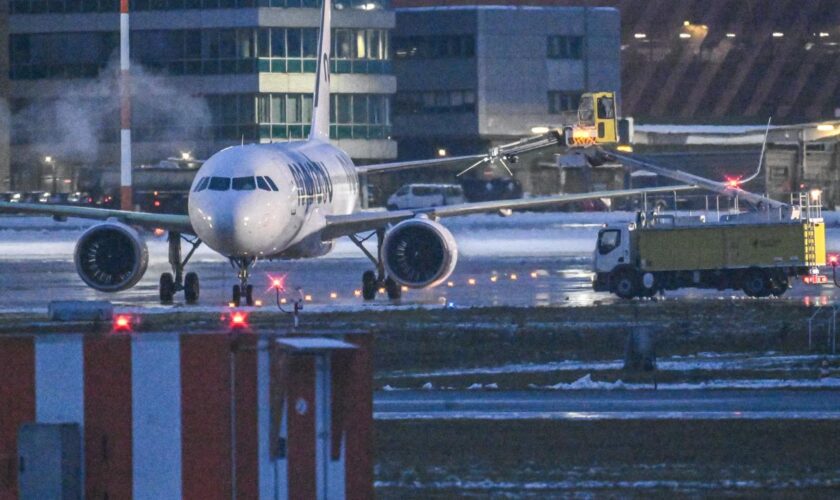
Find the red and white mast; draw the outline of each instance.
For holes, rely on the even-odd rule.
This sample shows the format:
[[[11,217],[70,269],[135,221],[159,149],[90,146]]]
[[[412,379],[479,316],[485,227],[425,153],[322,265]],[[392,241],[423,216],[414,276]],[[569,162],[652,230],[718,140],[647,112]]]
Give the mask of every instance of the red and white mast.
[[[120,72],[119,81],[121,105],[120,110],[120,166],[121,172],[120,181],[121,210],[133,210],[131,132],[131,98],[129,70],[130,70],[129,51],[129,0],[120,0]]]

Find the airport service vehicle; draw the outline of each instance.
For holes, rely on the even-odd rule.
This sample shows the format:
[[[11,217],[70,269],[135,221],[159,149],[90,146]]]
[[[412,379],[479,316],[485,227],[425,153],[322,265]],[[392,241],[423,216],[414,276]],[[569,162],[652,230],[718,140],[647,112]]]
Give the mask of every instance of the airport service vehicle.
[[[595,145],[611,145],[619,142],[618,132],[616,99],[614,92],[595,92],[581,94],[577,115],[577,123],[567,126],[563,130],[566,144],[571,147],[583,147]]]
[[[655,215],[647,219],[640,213],[635,224],[608,225],[599,231],[594,257],[594,290],[609,291],[623,298],[652,296],[660,291],[682,288],[739,289],[750,297],[781,296],[790,287],[790,278],[801,275],[810,276],[812,271],[826,263],[825,227],[818,207],[807,205],[803,207],[794,206],[785,219],[768,220],[769,213],[757,214],[754,221],[719,223],[707,223],[700,217],[680,218],[669,215]]]
[[[176,292],[183,291],[186,303],[195,303],[199,297],[199,278],[195,272],[183,273],[195,249],[202,243],[227,258],[238,273],[239,284],[232,287],[231,303],[253,305],[253,286],[248,283],[251,269],[258,260],[315,258],[331,252],[335,238],[348,236],[376,267],[362,274],[362,296],[369,301],[382,286],[392,300],[400,297],[401,287],[422,288],[438,285],[450,275],[456,265],[458,253],[454,237],[439,220],[447,217],[545,207],[573,201],[616,197],[693,188],[693,184],[676,187],[607,191],[515,200],[503,200],[387,211],[359,209],[359,175],[470,162],[495,164],[527,151],[560,143],[562,137],[558,130],[510,145],[494,147],[489,154],[362,166],[355,166],[346,152],[329,143],[330,93],[331,1],[322,1],[312,118],[307,140],[270,144],[253,144],[230,147],[215,153],[200,166],[190,189],[187,215],[113,210],[104,208],[0,202],[0,212],[45,214],[60,219],[75,217],[103,220],[83,233],[76,245],[74,259],[78,274],[87,285],[102,292],[115,292],[135,286],[145,273],[149,255],[140,229],[168,230],[170,272],[160,275],[159,296],[162,303],[171,303]],[[362,243],[375,236],[376,250],[369,251]],[[182,240],[192,247],[182,258]]]
[[[388,198],[386,207],[390,210],[439,206],[446,205],[461,204],[465,202],[464,193],[462,187],[456,184],[409,184],[403,186]]]

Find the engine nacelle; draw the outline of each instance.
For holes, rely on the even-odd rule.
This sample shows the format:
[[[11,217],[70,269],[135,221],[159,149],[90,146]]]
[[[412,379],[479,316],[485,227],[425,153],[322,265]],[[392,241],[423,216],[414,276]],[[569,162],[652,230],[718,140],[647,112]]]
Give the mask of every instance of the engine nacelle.
[[[457,246],[451,232],[442,225],[427,218],[415,218],[401,222],[391,229],[385,236],[382,249],[382,257],[387,274],[399,284],[412,288],[423,288],[436,286],[450,276],[457,262]]]
[[[92,227],[85,232],[78,241],[75,248],[74,257],[77,272],[85,283],[98,291],[115,292],[127,289],[135,285],[145,273],[148,263],[148,250],[145,242],[135,230],[123,224],[114,222],[106,222]]]

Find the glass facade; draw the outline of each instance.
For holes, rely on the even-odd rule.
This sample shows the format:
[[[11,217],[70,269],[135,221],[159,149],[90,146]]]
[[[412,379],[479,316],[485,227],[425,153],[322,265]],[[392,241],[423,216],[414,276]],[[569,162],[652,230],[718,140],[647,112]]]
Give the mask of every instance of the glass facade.
[[[317,40],[317,28],[231,28],[225,29],[182,30],[145,30],[131,32],[132,58],[146,67],[162,70],[172,75],[234,74],[262,72],[291,73],[314,73],[316,64]],[[118,47],[118,34],[107,32],[18,34],[10,37],[10,77],[17,80],[31,79],[82,77],[93,77],[106,65]],[[332,37],[333,42],[332,73],[391,74],[388,29],[334,29]]]
[[[133,140],[137,142],[154,142],[170,140],[175,137],[182,139],[223,142],[244,140],[248,141],[302,139],[308,136],[312,115],[312,95],[295,93],[243,94],[216,94],[204,96],[211,114],[211,123],[190,129],[178,128],[138,109],[133,122]],[[390,94],[332,94],[330,138],[339,139],[387,139],[391,133],[390,110]],[[63,132],[48,115],[35,132],[23,123],[12,127],[11,143],[16,144],[28,144],[36,137],[39,142],[61,143],[65,138],[61,137]],[[118,116],[106,115],[107,122],[96,127],[98,142],[112,143],[119,141]],[[77,98],[73,102],[90,109],[111,109],[116,104],[106,98]],[[18,100],[13,101],[14,109],[53,109],[50,100]],[[27,120],[30,114],[15,115]]]
[[[259,7],[298,8],[311,8],[320,7],[320,0],[131,0],[129,8],[133,11],[201,9],[252,8]],[[119,12],[120,0],[11,0],[9,9],[12,14],[74,13],[113,12]],[[365,10],[380,10],[389,8],[389,0],[341,0],[334,3],[336,8],[347,8]]]
[[[332,94],[330,136],[334,139],[384,139],[390,136],[390,94]],[[308,136],[312,110],[312,94],[288,94],[273,93],[256,95],[256,122],[258,126],[258,135],[260,139],[287,139],[302,138]]]
[[[445,91],[400,92],[396,94],[395,112],[400,115],[415,114],[448,113],[474,113],[476,99],[474,90],[451,90]]]
[[[54,33],[16,34],[10,35],[9,43],[10,61],[10,79],[32,79],[94,77],[105,67],[112,54],[118,47],[119,41],[117,32],[89,32],[87,33]]]
[[[439,36],[427,36],[393,37],[395,59],[433,59],[456,58],[471,58],[475,56],[475,37],[471,35],[443,35]]]

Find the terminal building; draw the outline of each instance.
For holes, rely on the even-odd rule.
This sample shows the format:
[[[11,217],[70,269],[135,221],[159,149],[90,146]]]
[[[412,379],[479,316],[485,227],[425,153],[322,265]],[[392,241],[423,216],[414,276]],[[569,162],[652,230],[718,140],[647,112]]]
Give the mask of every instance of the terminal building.
[[[131,2],[131,22],[133,160],[136,167],[188,152],[194,158],[205,158],[223,147],[244,142],[284,141],[306,137],[311,114],[320,2],[313,0],[139,0]],[[12,0],[9,4],[8,98],[11,115],[11,172],[5,182],[22,191],[73,185],[85,168],[118,169],[120,119],[117,86],[119,34],[119,2],[112,0]],[[390,58],[390,35],[396,19],[385,3],[375,1],[343,0],[335,2],[332,39],[333,139],[359,163],[396,159],[396,143],[391,137],[391,104],[397,86]]]
[[[476,153],[573,120],[582,92],[602,90],[620,92],[620,18],[618,10],[611,8],[556,7],[452,6],[396,9],[397,23],[393,38],[394,68],[398,83],[394,109],[394,137],[398,140],[400,158],[413,159]],[[561,172],[549,157],[517,165],[516,176],[525,191],[534,194],[557,193]],[[417,178],[418,172],[403,175]],[[439,174],[429,172],[429,180]],[[485,172],[477,171],[472,174],[480,176]]]

